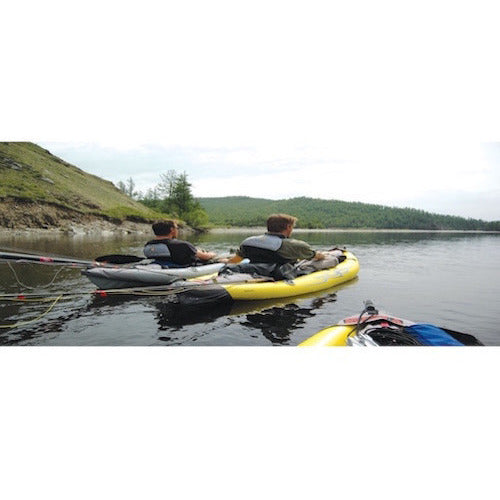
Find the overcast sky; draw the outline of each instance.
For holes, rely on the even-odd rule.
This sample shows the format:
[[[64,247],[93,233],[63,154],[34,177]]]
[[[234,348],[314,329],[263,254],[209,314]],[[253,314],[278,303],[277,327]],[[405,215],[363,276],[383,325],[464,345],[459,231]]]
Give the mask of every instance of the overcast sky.
[[[421,208],[429,211],[500,221],[500,116],[498,48],[500,39],[494,2],[393,1],[255,2],[105,2],[49,2],[13,2],[4,8],[0,44],[10,47],[2,56],[0,140],[31,140],[83,169],[114,182],[132,177],[141,191],[154,186],[169,168],[186,172],[196,196],[244,195],[277,199],[306,196]]]

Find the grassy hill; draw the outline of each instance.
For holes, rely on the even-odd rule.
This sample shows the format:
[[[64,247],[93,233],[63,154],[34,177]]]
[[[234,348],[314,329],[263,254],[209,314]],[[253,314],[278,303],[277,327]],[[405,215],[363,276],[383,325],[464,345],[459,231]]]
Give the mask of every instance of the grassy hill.
[[[222,197],[218,198],[199,198],[199,202],[207,213],[212,224],[223,226],[264,226],[268,215],[272,213],[287,213],[300,218],[296,227],[309,228],[361,228],[439,230],[500,230],[500,221],[489,222],[446,215],[433,214],[420,210],[408,208],[396,208],[379,205],[333,200],[326,200],[303,197],[283,200],[273,200],[245,197]]]
[[[99,217],[115,220],[149,221],[158,217],[157,213],[122,193],[110,182],[89,174],[57,157],[35,144],[26,142],[0,142],[0,202],[5,206],[10,203],[23,204],[51,207],[76,214]]]

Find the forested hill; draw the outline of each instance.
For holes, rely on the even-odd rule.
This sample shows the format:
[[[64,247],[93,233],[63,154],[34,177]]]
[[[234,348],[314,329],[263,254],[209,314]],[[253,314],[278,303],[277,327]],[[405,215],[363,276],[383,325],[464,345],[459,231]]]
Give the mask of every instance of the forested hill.
[[[438,230],[500,230],[500,221],[490,222],[453,216],[435,214],[411,208],[396,208],[379,205],[302,197],[283,200],[273,200],[245,197],[221,197],[217,198],[198,198],[200,203],[207,213],[211,223],[222,226],[236,226],[243,227],[264,226],[268,215],[272,213],[286,213],[296,216],[299,220],[296,227],[307,228],[360,228]]]

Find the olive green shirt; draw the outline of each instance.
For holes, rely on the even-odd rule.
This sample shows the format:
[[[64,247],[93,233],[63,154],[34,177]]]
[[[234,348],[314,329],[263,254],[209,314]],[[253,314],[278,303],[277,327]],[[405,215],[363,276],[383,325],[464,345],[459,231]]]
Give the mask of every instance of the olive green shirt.
[[[311,259],[315,256],[316,252],[309,246],[309,244],[303,241],[290,238],[283,238],[282,245],[276,252],[279,256],[286,260],[292,261],[292,262],[305,259],[307,260]],[[245,257],[244,253],[241,248],[237,250],[236,254],[243,258]],[[266,233],[269,234],[274,234],[272,233]]]
[[[280,249],[277,252],[280,256],[288,260],[294,261],[296,260],[311,259],[315,256],[316,252],[309,246],[309,244],[303,241],[290,238],[285,238]]]

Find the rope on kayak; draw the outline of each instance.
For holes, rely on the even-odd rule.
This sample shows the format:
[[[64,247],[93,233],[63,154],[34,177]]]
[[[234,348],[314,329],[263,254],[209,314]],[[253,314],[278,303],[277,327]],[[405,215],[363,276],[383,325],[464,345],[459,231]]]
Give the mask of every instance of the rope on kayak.
[[[0,328],[3,329],[10,328],[14,328],[32,323],[39,320],[48,314],[54,308],[57,303],[62,297],[63,296],[58,296],[53,301],[49,308],[37,317],[33,319],[6,325],[0,325]]]
[[[422,346],[424,344],[411,334],[405,331],[403,327],[395,327],[391,328],[383,327],[379,328],[373,327],[375,328],[369,328],[363,331],[363,334],[367,335],[375,341],[380,346]]]
[[[369,316],[373,316],[377,314],[378,314],[378,310],[374,307],[373,302],[370,300],[366,300],[364,304],[365,306],[358,318],[356,326],[348,335],[347,337],[349,337],[354,333],[356,335],[360,333],[361,326],[366,322],[362,321],[363,316],[366,312]]]

